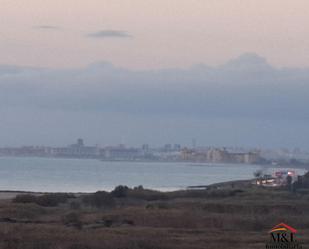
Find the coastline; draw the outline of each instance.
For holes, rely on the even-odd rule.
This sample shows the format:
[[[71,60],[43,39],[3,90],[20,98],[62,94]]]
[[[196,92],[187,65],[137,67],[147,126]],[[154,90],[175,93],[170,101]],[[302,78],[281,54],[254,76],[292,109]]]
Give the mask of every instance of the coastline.
[[[62,157],[56,156],[58,157],[48,156],[29,156],[25,155],[17,156],[0,155],[0,159],[18,159],[22,158],[29,159],[35,159],[66,160],[79,160],[84,161],[92,160],[104,162],[112,162],[135,163],[186,163],[191,166],[214,166],[219,165],[217,166],[224,165],[238,165],[249,166],[247,165],[258,166],[268,168],[285,168],[298,169],[309,170],[309,164],[282,164],[281,165],[269,163],[270,164],[248,163],[238,163],[226,161],[227,162],[213,162],[205,161],[171,160],[151,160],[144,159],[146,160],[140,159],[136,160],[120,159],[104,159],[100,158],[82,157]]]
[[[116,186],[121,184],[133,188],[141,185],[145,188],[161,192],[168,192],[183,191],[187,189],[204,189],[210,187],[227,185],[229,182],[236,186],[238,182],[243,182],[253,178],[254,172],[259,169],[267,171],[270,173],[285,168],[278,165],[258,165],[226,164],[193,163],[187,162],[151,162],[113,161],[110,163],[105,161],[101,162],[97,160],[90,161],[82,159],[73,159],[49,158],[36,158],[30,157],[26,160],[19,158],[11,157],[6,160],[2,157],[0,168],[2,179],[0,186],[2,198],[13,196],[19,193],[92,193],[99,190],[112,191]],[[288,169],[294,169],[300,176],[308,170],[302,167],[286,167]]]
[[[178,192],[189,191],[209,190],[213,189],[234,188],[243,188],[247,187],[251,185],[254,179],[249,179],[247,180],[240,180],[221,182],[208,185],[204,185],[188,186],[187,187],[183,189],[179,189],[168,191],[162,191],[154,189],[146,189],[144,190],[155,192],[167,194]],[[0,200],[9,200],[14,198],[18,195],[23,194],[29,195],[28,194],[37,196],[41,195],[50,194],[72,194],[76,196],[81,196],[95,193],[97,191],[91,192],[44,192],[38,191],[8,190],[0,190]],[[101,190],[96,190],[99,191],[103,191]]]
[[[35,248],[50,249],[54,248],[77,249],[92,249],[108,248],[113,249],[126,248],[143,249],[147,248],[170,249],[182,248],[186,249],[215,248],[231,248],[231,242],[240,249],[259,248],[264,241],[269,230],[284,218],[285,222],[299,229],[301,241],[309,241],[308,217],[309,203],[309,191],[292,192],[287,187],[277,188],[265,188],[254,185],[250,179],[246,180],[224,182],[207,185],[208,189],[184,190],[169,192],[161,192],[140,188],[128,189],[121,187],[109,193],[102,191],[94,193],[51,193],[16,191],[0,191],[0,230],[6,231],[1,239],[7,242],[13,248]]]

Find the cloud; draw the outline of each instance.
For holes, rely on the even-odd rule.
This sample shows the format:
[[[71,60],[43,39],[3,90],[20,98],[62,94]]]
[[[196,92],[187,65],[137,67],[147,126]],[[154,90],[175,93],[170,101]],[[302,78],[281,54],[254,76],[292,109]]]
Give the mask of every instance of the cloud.
[[[59,30],[60,28],[61,27],[50,25],[41,25],[37,26],[34,26],[35,29],[46,30]]]
[[[193,67],[187,70],[177,69],[170,69],[150,71],[132,71],[116,67],[109,63],[97,63],[82,69],[68,70],[55,70],[11,67],[5,66],[0,67],[0,105],[5,106],[12,104],[25,106],[29,105],[40,108],[105,112],[119,112],[137,115],[177,115],[184,116],[188,115],[200,118],[214,117],[219,118],[225,117],[275,119],[309,119],[309,98],[309,69],[277,69],[268,64],[266,60],[256,56],[248,56],[242,56],[223,65],[214,68],[203,66]]]
[[[96,38],[128,38],[133,37],[125,31],[117,30],[101,30],[96,32],[88,34],[87,33],[87,37]]]
[[[7,114],[10,119],[4,119],[7,123],[0,124],[13,136],[14,132],[9,132],[12,123],[24,126],[25,113],[34,120],[34,128],[40,122],[45,123],[44,119],[35,118],[31,113],[39,113],[35,116],[49,116],[51,121],[59,120],[59,130],[63,130],[61,124],[65,123],[69,127],[75,127],[83,134],[91,133],[91,124],[87,121],[90,115],[93,122],[102,125],[111,136],[119,136],[118,128],[124,133],[130,131],[125,121],[127,116],[131,123],[131,127],[139,127],[139,131],[146,136],[149,132],[149,125],[152,129],[151,134],[159,134],[167,127],[173,127],[174,138],[192,138],[190,132],[195,132],[195,127],[201,127],[194,137],[202,137],[206,134],[205,140],[212,138],[212,141],[227,141],[228,134],[233,135],[234,130],[238,131],[230,142],[237,141],[247,143],[269,143],[276,141],[276,145],[285,144],[289,145],[292,140],[300,146],[309,146],[304,134],[308,134],[309,130],[307,126],[309,119],[309,69],[275,68],[268,64],[266,60],[254,55],[245,55],[230,61],[218,67],[209,67],[201,65],[185,69],[174,69],[139,71],[133,71],[116,67],[109,63],[96,63],[80,69],[53,70],[12,66],[0,66],[0,112],[4,118]],[[120,116],[123,120],[117,129],[112,129],[113,125]],[[11,114],[6,110],[17,110],[21,108],[24,110]],[[81,123],[76,122],[72,115],[80,119]],[[161,141],[168,142],[163,134]],[[58,117],[58,112],[63,113],[63,118]],[[46,134],[53,129],[46,127]],[[106,122],[110,123],[109,127],[104,126]],[[102,118],[96,121],[95,116]],[[33,137],[37,133],[33,129]],[[97,134],[93,131],[93,138]],[[140,142],[144,139],[141,135]],[[69,128],[63,129],[69,132]],[[98,128],[97,133],[102,131]]]

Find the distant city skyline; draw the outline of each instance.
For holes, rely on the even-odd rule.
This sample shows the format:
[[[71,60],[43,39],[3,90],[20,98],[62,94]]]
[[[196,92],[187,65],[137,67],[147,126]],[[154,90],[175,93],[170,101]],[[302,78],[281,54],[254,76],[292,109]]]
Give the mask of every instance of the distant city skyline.
[[[304,166],[308,164],[309,155],[309,151],[303,150],[299,148],[289,149],[280,148],[275,149],[259,148],[247,148],[219,146],[198,146],[194,143],[190,146],[170,143],[158,146],[152,146],[148,144],[144,144],[140,146],[135,146],[122,144],[114,145],[101,145],[97,144],[93,145],[85,143],[82,138],[78,138],[75,143],[71,143],[67,145],[57,146],[36,146],[0,147],[0,157],[32,157],[55,158],[88,159],[97,159],[107,161],[134,161],[138,162],[145,161],[184,162],[197,162],[220,163],[236,163],[253,164],[291,166]]]
[[[171,150],[178,149],[176,150],[189,149],[197,150],[202,149],[215,149],[230,150],[234,152],[241,152],[246,151],[246,152],[259,150],[268,151],[282,151],[294,153],[309,153],[309,151],[303,148],[297,147],[292,148],[284,147],[251,147],[231,145],[207,144],[199,144],[195,141],[187,144],[182,144],[170,142],[168,141],[164,143],[160,144],[155,144],[150,141],[146,141],[145,143],[141,144],[129,144],[124,142],[114,143],[116,144],[100,142],[91,144],[91,143],[83,138],[78,138],[76,143],[73,141],[69,141],[65,144],[29,144],[25,144],[6,146],[0,144],[0,148],[10,148],[14,149],[23,148],[60,148],[69,147],[73,146],[78,145],[82,147],[113,148],[124,148],[129,149],[131,148],[142,149],[146,148],[151,149],[162,149],[171,148]]]

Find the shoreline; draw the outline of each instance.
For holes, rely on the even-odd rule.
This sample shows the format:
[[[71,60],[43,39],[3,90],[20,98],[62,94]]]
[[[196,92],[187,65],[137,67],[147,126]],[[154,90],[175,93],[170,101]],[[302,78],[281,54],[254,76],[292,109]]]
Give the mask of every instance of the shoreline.
[[[2,241],[7,241],[11,248],[40,248],[44,249],[59,248],[69,249],[104,248],[116,249],[121,248],[139,249],[144,248],[173,249],[182,248],[186,249],[193,248],[230,248],[232,243],[236,243],[238,249],[260,248],[271,228],[284,218],[285,222],[292,225],[301,231],[301,241],[308,241],[308,223],[309,191],[300,191],[295,193],[286,188],[261,188],[252,184],[251,180],[242,180],[217,183],[208,185],[209,189],[199,190],[180,191],[165,193],[139,188],[126,190],[122,188],[108,194],[103,192],[87,194],[63,195],[52,195],[40,196],[40,192],[14,191],[0,191],[0,229],[4,231]],[[14,194],[29,194],[29,196],[20,196],[14,199]]]
[[[175,187],[157,187],[160,186],[165,186],[163,185],[157,185],[150,187],[146,185],[148,184],[143,185],[145,189],[165,193],[190,190],[196,190],[212,188],[216,188],[228,186],[237,186],[241,185],[245,183],[252,182],[253,173],[250,175],[246,175],[240,178],[241,174],[236,178],[230,177],[226,178],[232,178],[231,180],[227,179],[212,179],[215,180],[220,180],[218,181],[193,181],[191,185],[185,183],[185,181],[181,183]],[[111,185],[111,187],[103,186],[95,186],[95,188],[85,188],[82,186],[76,189],[72,188],[54,188],[31,188],[24,190],[22,187],[20,190],[16,184],[10,189],[9,185],[3,183],[3,188],[0,192],[0,199],[3,199],[21,194],[36,194],[59,193],[70,193],[78,195],[93,193],[97,191],[105,191],[109,192],[113,190],[116,186]],[[287,169],[299,171],[299,175],[301,175],[309,170],[305,167],[301,167],[298,165],[291,167],[283,166],[279,165],[275,165],[237,164],[221,164],[194,162],[174,162],[170,161],[166,162],[150,161],[145,162],[148,163],[166,163],[168,168],[168,163],[176,164],[180,163],[188,165],[188,167],[193,167],[198,166],[202,168],[208,172],[207,167],[212,168],[223,166],[229,167],[235,165],[239,166],[240,168],[248,166],[255,166],[259,168],[263,171],[274,171],[277,169]],[[39,157],[26,157],[29,159],[34,158],[38,159],[55,160],[86,160],[79,158],[61,158]],[[126,185],[132,188],[139,185],[138,182],[135,185],[131,183],[121,185]],[[135,163],[144,163],[140,161],[138,162],[130,161],[120,161],[125,164],[126,162]],[[25,157],[1,157],[0,158],[9,158],[16,159]],[[116,162],[115,160],[110,162]],[[27,185],[23,185],[24,187]]]
[[[233,187],[231,188],[245,187],[251,185],[251,184],[254,179],[250,179],[246,180],[240,180],[221,182],[207,185],[203,185],[187,186],[186,188],[182,189],[173,190],[167,191],[160,191],[160,190],[144,188],[147,190],[160,193],[166,193],[164,194],[186,191],[193,191],[206,190],[224,188],[228,188]],[[72,194],[78,196],[92,194],[98,191],[103,191],[105,190],[99,190],[92,192],[52,192],[34,191],[12,190],[0,190],[0,200],[7,200],[15,198],[17,195],[22,194],[40,195],[49,194],[63,193],[64,194]],[[112,192],[110,191],[105,191],[107,192]]]
[[[170,190],[166,190],[151,188],[143,188],[146,190],[152,191],[160,193],[170,193],[184,191],[192,191],[216,189],[227,188],[245,188],[250,186],[254,182],[255,178],[251,178],[249,179],[243,179],[227,181],[213,183],[206,185],[189,185],[185,187],[181,188],[171,188]],[[75,192],[73,191],[38,191],[16,190],[7,190],[3,189],[5,190],[0,190],[0,200],[7,199],[11,199],[6,197],[10,197],[14,198],[17,194],[31,194],[35,195],[52,194],[58,193],[73,194],[79,196],[83,195],[92,194],[99,191],[111,192],[113,190],[108,190],[98,189],[94,191],[84,191],[86,192],[80,191]],[[284,167],[276,167],[279,169]],[[303,170],[309,170],[301,168]]]
[[[22,158],[31,159],[31,158],[38,159],[54,159],[75,160],[95,160],[105,162],[120,162],[141,163],[182,163],[208,165],[251,165],[262,166],[271,167],[275,167],[278,165],[269,164],[247,163],[227,162],[218,162],[198,161],[176,160],[154,160],[140,159],[136,160],[132,159],[133,160],[127,159],[109,159],[90,157],[69,157],[43,156],[19,155],[21,156],[15,155],[0,155],[0,159],[4,158],[11,159],[18,159]],[[308,169],[309,169],[309,165],[305,166],[301,166]],[[290,166],[296,168],[300,167],[300,165],[299,165],[297,166]],[[289,167],[285,165],[281,167]]]
[[[95,158],[79,157],[58,157],[36,156],[8,156],[0,155],[0,160],[3,159],[19,159],[23,158],[30,159],[39,159],[62,160],[92,160],[104,162],[108,162],[113,163],[113,162],[132,163],[168,163],[175,164],[177,163],[188,164],[188,166],[210,166],[233,165],[241,165],[245,167],[246,166],[258,166],[262,168],[273,168],[292,169],[296,169],[309,171],[309,165],[286,165],[266,164],[246,163],[224,162],[205,162],[195,161],[173,160],[127,160],[129,159],[124,160]]]

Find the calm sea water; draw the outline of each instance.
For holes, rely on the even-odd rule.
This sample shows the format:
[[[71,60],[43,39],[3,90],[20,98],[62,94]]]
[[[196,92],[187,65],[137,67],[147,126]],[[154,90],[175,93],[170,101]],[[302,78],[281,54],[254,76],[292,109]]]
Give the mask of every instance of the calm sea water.
[[[118,185],[126,185],[130,187],[141,185],[148,188],[166,191],[180,189],[195,185],[205,185],[220,182],[233,180],[248,179],[253,177],[253,172],[261,168],[260,166],[252,165],[222,164],[203,164],[181,163],[143,162],[108,162],[96,160],[33,158],[0,158],[0,190],[16,190],[31,191],[54,192],[91,192],[99,190],[111,190]]]

